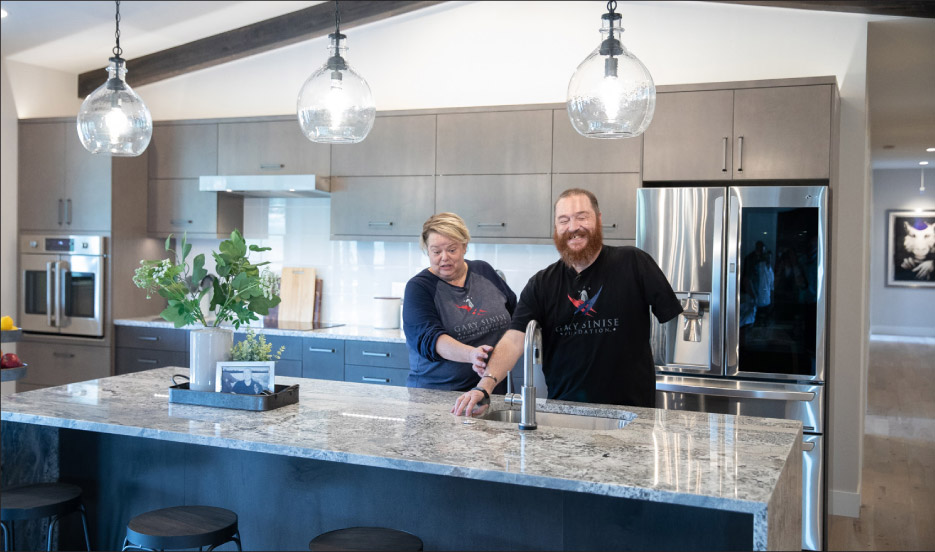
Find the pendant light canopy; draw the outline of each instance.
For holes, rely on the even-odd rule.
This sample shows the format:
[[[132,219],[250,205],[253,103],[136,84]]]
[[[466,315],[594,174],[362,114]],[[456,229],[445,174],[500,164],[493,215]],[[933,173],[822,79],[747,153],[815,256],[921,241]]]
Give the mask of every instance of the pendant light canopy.
[[[329,35],[331,54],[326,63],[307,79],[300,90],[297,101],[297,117],[302,130],[306,137],[313,142],[347,144],[358,143],[365,139],[373,126],[376,109],[370,88],[366,81],[347,64],[343,56],[346,52],[346,36],[340,33],[338,3],[335,1],[335,32]]]
[[[114,56],[108,59],[113,64],[107,68],[108,80],[89,95],[82,104],[77,119],[77,129],[82,145],[93,154],[108,154],[116,156],[139,156],[147,147],[151,139],[153,129],[151,114],[140,97],[133,91],[125,81],[126,67],[119,42],[120,38],[120,1],[116,0],[116,44],[113,50]]]
[[[617,2],[612,0],[607,3],[608,12],[602,16],[602,43],[578,67],[570,81],[567,94],[567,110],[573,126],[577,132],[584,136],[594,138],[625,138],[639,136],[647,129],[653,117],[656,95],[653,79],[644,64],[625,48],[618,37],[622,34],[621,15],[615,12]]]

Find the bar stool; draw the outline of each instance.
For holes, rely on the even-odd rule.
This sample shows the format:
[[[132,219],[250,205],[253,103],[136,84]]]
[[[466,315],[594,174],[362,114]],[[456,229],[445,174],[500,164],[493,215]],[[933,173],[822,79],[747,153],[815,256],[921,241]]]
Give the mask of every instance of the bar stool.
[[[423,543],[421,539],[405,531],[379,527],[353,527],[327,532],[319,535],[312,540],[309,545],[309,550],[316,551],[400,551],[423,551]]]
[[[143,513],[131,519],[127,527],[127,533],[122,550],[157,550],[199,548],[208,546],[207,550],[212,550],[218,546],[233,541],[236,545],[238,550],[242,550],[239,533],[237,515],[230,510],[208,506],[177,506]]]
[[[81,500],[82,491],[80,487],[65,483],[37,483],[18,486],[3,490],[0,496],[0,526],[2,526],[4,550],[11,550],[15,545],[14,520],[50,518],[47,541],[47,549],[51,551],[53,530],[61,517],[73,512],[79,512],[81,516],[87,550],[91,550],[88,534],[86,512]]]

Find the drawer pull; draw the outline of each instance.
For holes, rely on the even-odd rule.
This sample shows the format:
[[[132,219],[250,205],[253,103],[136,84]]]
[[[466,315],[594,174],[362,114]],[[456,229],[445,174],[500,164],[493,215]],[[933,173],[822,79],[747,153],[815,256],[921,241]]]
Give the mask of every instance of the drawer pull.
[[[386,352],[378,352],[362,351],[362,355],[365,356],[379,357],[388,358],[390,357],[390,353]]]
[[[505,227],[507,223],[503,222],[498,222],[500,223],[479,223],[476,225],[480,228],[489,227]]]
[[[280,163],[261,163],[259,167],[263,170],[280,170],[286,167],[285,165]]]
[[[387,378],[380,378],[364,376],[360,379],[365,382],[380,383],[389,383],[391,379]]]
[[[391,221],[384,222],[382,221],[369,221],[367,225],[373,227],[375,226],[392,227],[394,223]]]
[[[74,358],[75,354],[71,353],[55,352],[54,351],[53,356],[61,358]]]
[[[137,358],[137,362],[139,363],[146,364],[156,364],[158,360],[151,359]]]
[[[326,348],[319,348],[309,347],[308,351],[310,352],[323,353],[334,353],[337,351],[333,348],[330,349]]]
[[[139,341],[140,340],[145,341],[155,342],[159,340],[159,336],[138,336]]]
[[[607,230],[613,230],[617,228],[617,224],[615,223],[608,225],[602,225],[602,229]]]
[[[193,224],[193,220],[191,219],[171,219],[169,223],[173,226],[180,226],[188,224]]]

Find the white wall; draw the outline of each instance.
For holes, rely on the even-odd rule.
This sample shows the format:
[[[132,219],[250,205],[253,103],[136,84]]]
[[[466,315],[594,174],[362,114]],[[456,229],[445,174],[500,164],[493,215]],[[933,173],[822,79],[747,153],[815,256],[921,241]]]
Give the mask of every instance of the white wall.
[[[876,334],[935,337],[935,324],[932,319],[932,314],[935,310],[935,288],[886,287],[885,283],[888,210],[913,210],[918,209],[935,210],[935,169],[925,170],[926,192],[920,193],[921,168],[900,170],[873,170],[873,215],[871,233],[872,252],[871,273],[871,332]]]
[[[869,208],[871,200],[867,141],[866,74],[867,21],[878,18],[863,15],[691,2],[621,2],[625,45],[645,62],[658,84],[724,81],[832,75],[838,78],[841,95],[840,177],[832,196],[834,254],[830,287],[831,412],[830,461],[831,512],[857,516],[859,505],[862,434],[869,323]],[[598,30],[605,3],[596,2],[451,2],[349,31],[348,62],[370,81],[379,110],[457,106],[562,102],[572,71],[599,42]],[[322,38],[138,88],[156,120],[294,113],[297,91],[306,77],[324,62],[326,39]],[[30,102],[35,72],[21,67],[12,82],[20,116],[73,116],[77,110],[71,87],[57,88],[58,101]],[[417,266],[410,246],[403,251],[392,245],[383,248],[397,268]],[[505,263],[541,262],[544,252],[534,251],[530,260],[503,247]],[[337,270],[359,272],[359,256]],[[370,251],[376,244],[356,244],[357,251]],[[337,244],[339,259],[354,259]],[[358,286],[364,298],[371,293]]]

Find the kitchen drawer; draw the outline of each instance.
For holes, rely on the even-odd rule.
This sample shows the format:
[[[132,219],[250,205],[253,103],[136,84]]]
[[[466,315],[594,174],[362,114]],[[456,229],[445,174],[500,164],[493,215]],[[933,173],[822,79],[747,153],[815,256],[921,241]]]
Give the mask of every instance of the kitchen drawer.
[[[404,343],[377,342],[367,341],[346,341],[345,361],[346,365],[375,366],[409,369],[408,350]]]
[[[20,341],[17,345],[17,353],[24,363],[29,365],[25,376],[17,382],[18,390],[20,383],[37,386],[56,386],[107,377],[111,376],[111,351],[109,347],[101,346],[80,345],[67,342],[56,343],[35,341]]]
[[[275,366],[275,376],[298,377],[303,377],[302,370],[303,372],[303,364],[301,360],[277,360]],[[298,340],[302,338],[294,338]]]
[[[117,347],[115,355],[115,375],[126,374],[169,366],[189,367],[189,356],[188,352],[122,347]]]
[[[258,340],[260,335],[264,335],[266,342],[271,345],[271,354],[274,356],[281,346],[285,347],[280,360],[292,360],[301,361],[303,357],[302,337],[269,335],[258,333],[257,338]],[[235,343],[243,342],[246,338],[246,334],[237,332],[234,336]]]
[[[364,383],[371,383],[395,386],[405,386],[409,371],[408,369],[394,368],[375,366],[364,366],[347,364],[345,367],[345,381],[349,382]]]
[[[303,343],[302,356],[302,377],[340,381],[344,381],[345,344],[344,340],[304,338]]]
[[[189,350],[189,331],[181,329],[124,326],[116,325],[116,344],[117,348],[126,347],[144,349],[186,352]]]

